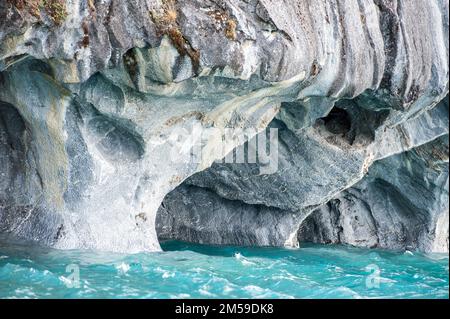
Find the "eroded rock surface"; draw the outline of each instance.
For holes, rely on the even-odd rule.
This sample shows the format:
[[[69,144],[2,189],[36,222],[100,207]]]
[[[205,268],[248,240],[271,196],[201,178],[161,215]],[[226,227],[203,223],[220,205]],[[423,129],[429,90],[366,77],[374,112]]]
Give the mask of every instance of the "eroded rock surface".
[[[262,245],[297,245],[297,233],[300,223],[317,208],[336,198],[362,180],[373,163],[388,161],[393,156],[431,142],[448,133],[448,101],[439,103],[448,93],[448,0],[405,1],[377,0],[372,1],[164,0],[51,0],[7,0],[0,3],[0,232],[13,237],[59,248],[85,248],[130,252],[160,249],[155,227],[157,211],[166,195],[165,214],[158,223],[161,236],[202,242]],[[267,125],[277,129],[279,139],[277,165],[212,163],[239,146],[246,148]],[[435,242],[445,242],[445,216],[440,221]],[[221,134],[226,127],[236,133],[248,129],[244,139]],[[431,192],[448,197],[448,189],[436,186]],[[416,248],[430,250],[429,243]],[[435,210],[426,214],[438,218]],[[188,178],[174,193],[169,193]],[[202,220],[193,227],[192,220]]]
[[[299,240],[323,243],[342,243],[365,247],[378,247],[392,249],[404,249],[439,252],[448,252],[449,246],[448,214],[449,210],[448,195],[449,180],[448,165],[448,135],[404,153],[387,158],[374,164],[362,181],[345,191],[309,216],[301,225],[299,235]]]
[[[365,247],[376,247],[396,249],[417,249],[423,251],[448,251],[448,229],[445,225],[448,208],[448,111],[448,98],[432,110],[420,116],[388,129],[382,125],[372,133],[372,142],[364,146],[349,145],[348,137],[353,128],[342,121],[343,115],[336,115],[337,111],[329,112],[336,122],[331,130],[324,133],[322,125],[331,127],[331,119],[319,119],[319,124],[312,128],[302,129],[295,133],[275,119],[271,126],[279,126],[278,170],[274,174],[260,175],[257,164],[236,164],[216,163],[210,168],[191,177],[166,197],[160,210],[161,220],[157,226],[164,225],[165,231],[159,230],[161,239],[165,239],[171,231],[173,238],[201,243],[202,234],[215,234],[214,242],[232,244],[243,241],[245,245],[253,245],[261,230],[272,235],[272,241],[269,245],[267,240],[260,240],[258,245],[299,246],[298,241],[309,241],[323,243],[342,243]],[[243,217],[245,210],[258,217],[254,220],[266,220],[254,227]],[[370,132],[371,120],[353,122],[362,127],[359,131]],[[234,226],[246,229],[246,234],[238,240],[233,235]],[[399,132],[404,136],[402,147],[386,141],[396,140]],[[220,213],[211,208],[219,206],[217,202],[222,202]],[[278,223],[268,222],[277,216]],[[215,222],[198,222],[207,219]],[[337,133],[344,128],[347,133]]]

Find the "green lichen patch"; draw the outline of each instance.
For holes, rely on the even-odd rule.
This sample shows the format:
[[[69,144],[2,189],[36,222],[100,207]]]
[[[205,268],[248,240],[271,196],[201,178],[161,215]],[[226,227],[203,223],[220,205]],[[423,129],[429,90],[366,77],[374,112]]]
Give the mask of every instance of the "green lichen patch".
[[[40,18],[40,9],[42,5],[42,0],[7,0],[7,2],[14,6],[17,10],[24,13],[28,13],[33,16],[37,18]]]
[[[94,0],[88,0],[87,3],[89,10],[89,11],[91,15],[95,15],[96,13],[96,8],[94,2]]]
[[[56,25],[60,25],[67,17],[67,11],[66,4],[65,0],[42,0],[42,4],[44,9]]]
[[[226,23],[225,34],[228,39],[232,40],[236,40],[237,37],[236,32],[236,27],[237,25],[235,21],[233,20],[228,20]]]
[[[63,23],[67,17],[67,9],[65,0],[6,0],[20,12],[27,13],[41,20],[41,10],[44,10],[53,22],[57,25],[59,25]]]
[[[237,23],[226,11],[220,10],[216,10],[209,12],[209,16],[214,19],[214,23],[217,29],[219,30],[223,30],[224,34],[228,39],[233,40],[233,41],[237,39],[237,32],[236,34]]]
[[[150,16],[159,31],[160,35],[167,35],[175,48],[176,48],[180,55],[188,55],[191,59],[195,73],[198,74],[200,62],[200,52],[192,47],[188,40],[184,36],[177,21],[178,14],[176,6],[176,0],[163,0],[160,8],[150,11]]]

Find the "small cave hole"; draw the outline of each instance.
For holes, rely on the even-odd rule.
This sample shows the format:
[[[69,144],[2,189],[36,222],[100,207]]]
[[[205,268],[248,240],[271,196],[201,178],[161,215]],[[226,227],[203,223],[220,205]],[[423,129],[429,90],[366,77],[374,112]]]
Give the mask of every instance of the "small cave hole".
[[[337,135],[340,134],[345,135],[350,131],[351,127],[351,120],[350,116],[347,111],[341,108],[334,107],[329,113],[326,117],[322,118],[322,120],[327,130],[332,133]]]

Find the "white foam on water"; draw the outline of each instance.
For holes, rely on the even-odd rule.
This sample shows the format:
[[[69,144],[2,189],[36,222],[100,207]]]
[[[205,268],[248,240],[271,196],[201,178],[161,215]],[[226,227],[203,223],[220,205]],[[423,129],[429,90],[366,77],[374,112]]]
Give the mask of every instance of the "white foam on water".
[[[125,274],[129,271],[131,267],[130,266],[129,264],[122,262],[122,263],[116,266],[116,268],[120,273]]]
[[[234,257],[242,263],[243,265],[248,266],[252,265],[256,265],[257,264],[248,260],[248,259],[238,252],[239,253],[235,253]]]

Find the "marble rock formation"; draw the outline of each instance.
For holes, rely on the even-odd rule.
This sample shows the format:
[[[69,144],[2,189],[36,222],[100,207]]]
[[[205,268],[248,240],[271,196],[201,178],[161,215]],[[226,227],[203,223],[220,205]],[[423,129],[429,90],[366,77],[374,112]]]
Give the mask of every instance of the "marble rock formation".
[[[63,249],[94,249],[123,252],[160,251],[159,240],[172,238],[215,244],[298,246],[298,238],[393,248],[411,247],[427,251],[449,250],[444,201],[448,198],[448,154],[446,158],[448,127],[448,70],[449,0],[333,0],[325,1],[279,0],[1,0],[0,5],[0,233],[10,238]],[[220,163],[221,159],[234,151],[247,150],[270,132],[266,128],[277,129],[276,162]],[[338,208],[334,203],[349,194],[367,210],[360,213],[371,220],[360,227],[348,220],[355,207],[343,200]],[[392,188],[397,195],[384,208],[379,206],[380,196]],[[384,225],[391,218],[393,230]],[[334,221],[320,222],[329,216]]]

